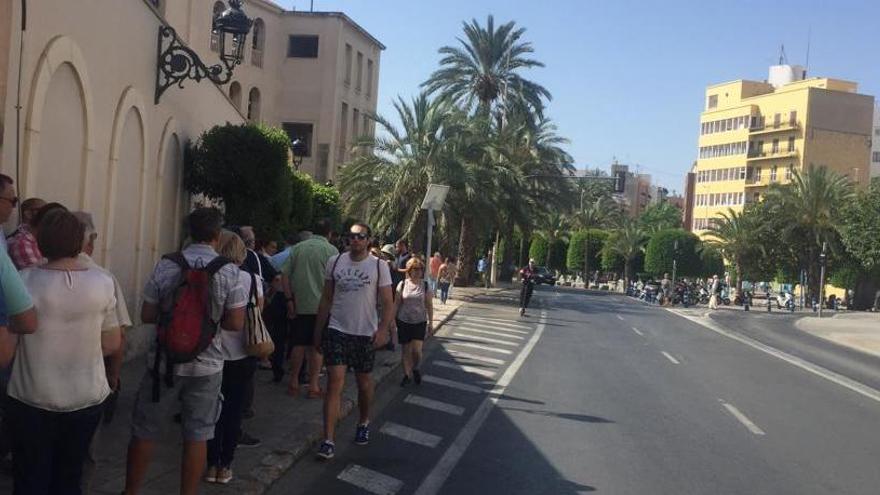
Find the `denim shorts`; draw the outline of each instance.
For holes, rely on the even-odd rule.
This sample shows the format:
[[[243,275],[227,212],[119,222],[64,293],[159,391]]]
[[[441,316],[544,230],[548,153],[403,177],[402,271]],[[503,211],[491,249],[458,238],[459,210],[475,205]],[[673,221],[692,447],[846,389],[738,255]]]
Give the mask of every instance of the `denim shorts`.
[[[222,371],[206,376],[174,376],[174,387],[168,387],[162,382],[159,402],[153,402],[153,376],[148,370],[141,382],[136,396],[132,418],[132,435],[137,438],[150,440],[159,437],[162,426],[168,424],[175,413],[180,410],[184,439],[190,441],[206,441],[213,438],[215,426],[219,418],[222,406],[221,386],[222,382]]]

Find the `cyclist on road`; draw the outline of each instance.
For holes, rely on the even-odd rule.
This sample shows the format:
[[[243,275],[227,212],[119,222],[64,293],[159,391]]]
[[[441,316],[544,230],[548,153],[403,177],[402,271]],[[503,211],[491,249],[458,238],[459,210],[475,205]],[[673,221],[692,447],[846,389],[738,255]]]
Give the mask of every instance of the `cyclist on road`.
[[[520,270],[520,277],[522,284],[520,299],[520,315],[523,316],[532,296],[535,283],[536,271],[535,260],[530,258],[528,265]]]

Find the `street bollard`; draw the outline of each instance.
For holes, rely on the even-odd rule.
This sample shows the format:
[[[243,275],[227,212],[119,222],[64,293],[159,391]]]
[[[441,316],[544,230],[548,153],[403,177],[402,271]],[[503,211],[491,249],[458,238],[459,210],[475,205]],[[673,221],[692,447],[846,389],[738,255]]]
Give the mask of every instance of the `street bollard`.
[[[766,294],[767,298],[767,312],[770,313],[772,312],[772,308],[770,295],[768,291]]]
[[[749,311],[750,309],[750,297],[748,292],[745,292],[743,296],[743,301],[744,311]]]

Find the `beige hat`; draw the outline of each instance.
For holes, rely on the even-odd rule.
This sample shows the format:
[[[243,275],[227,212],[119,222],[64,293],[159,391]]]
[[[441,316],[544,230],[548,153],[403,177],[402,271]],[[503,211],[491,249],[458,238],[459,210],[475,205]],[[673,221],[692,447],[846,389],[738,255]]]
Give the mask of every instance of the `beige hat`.
[[[395,256],[395,248],[393,244],[386,244],[381,247],[381,252],[391,256]]]

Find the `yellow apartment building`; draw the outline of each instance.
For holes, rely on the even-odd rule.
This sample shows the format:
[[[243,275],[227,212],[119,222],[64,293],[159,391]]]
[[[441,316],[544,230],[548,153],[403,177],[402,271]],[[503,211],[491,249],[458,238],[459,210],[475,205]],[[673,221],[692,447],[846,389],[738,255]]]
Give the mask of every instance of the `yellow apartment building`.
[[[805,78],[805,70],[800,66],[780,65],[771,67],[767,82],[740,80],[709,86],[706,90],[705,110],[701,113],[698,156],[692,171],[696,175],[690,228],[699,235],[706,230],[714,219],[730,208],[740,211],[745,204],[759,200],[770,184],[790,182],[793,170],[803,170],[811,165],[828,167],[860,184],[868,182],[874,96],[857,94],[857,83],[829,78]]]

